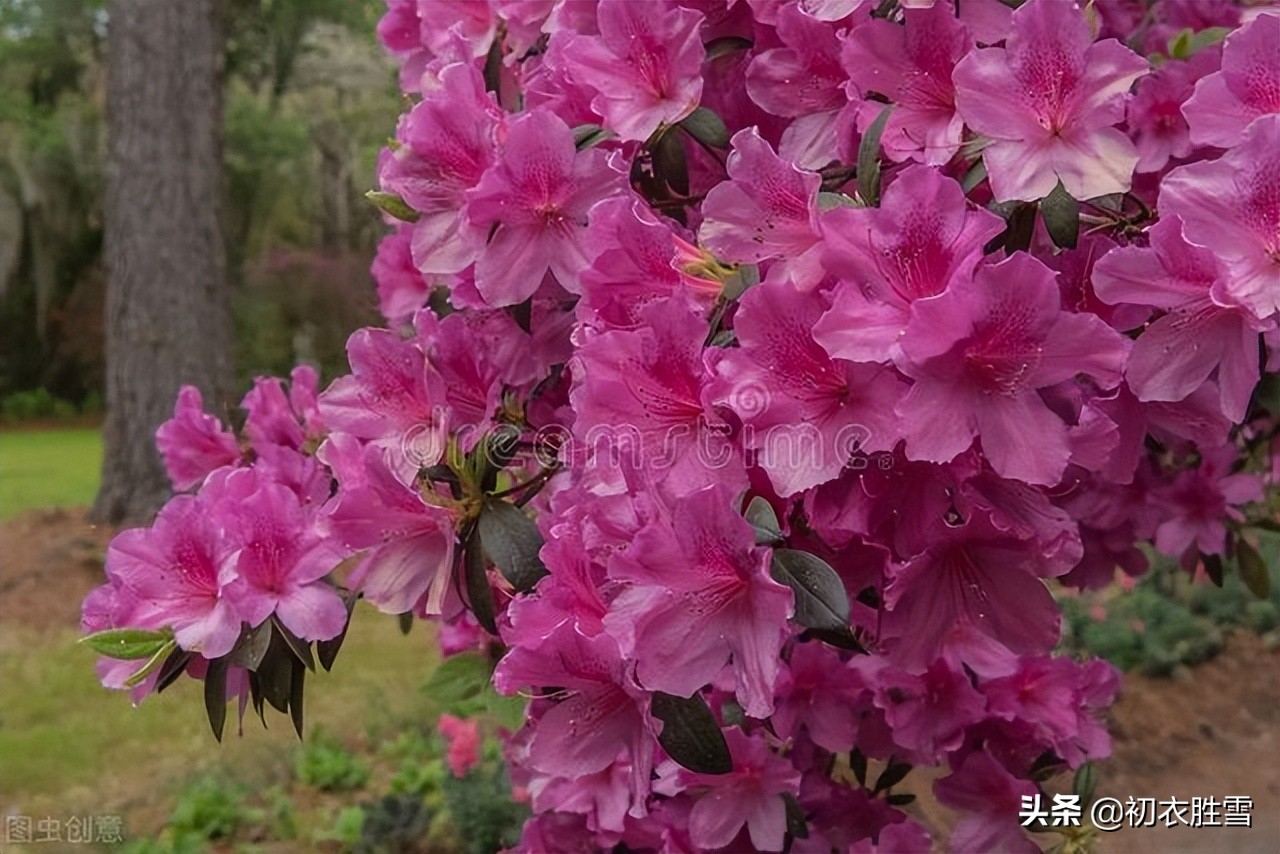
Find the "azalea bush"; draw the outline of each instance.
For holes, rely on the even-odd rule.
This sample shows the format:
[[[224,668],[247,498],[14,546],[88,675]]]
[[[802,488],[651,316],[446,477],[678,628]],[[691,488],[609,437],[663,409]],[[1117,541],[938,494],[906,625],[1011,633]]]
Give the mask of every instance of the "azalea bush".
[[[301,729],[306,674],[333,665],[358,598],[403,621],[432,620],[442,652],[478,675],[464,697],[499,733],[515,798],[530,803],[519,851],[927,851],[932,843],[899,785],[916,766],[939,766],[932,794],[960,814],[947,845],[952,851],[1038,851],[1017,815],[1022,797],[1069,785],[1087,806],[1095,761],[1110,751],[1101,717],[1120,684],[1109,663],[1053,655],[1061,630],[1054,589],[1094,589],[1145,571],[1152,549],[1219,584],[1230,574],[1264,597],[1269,575],[1255,544],[1276,522],[1280,254],[1280,14],[1228,2],[927,0],[390,2],[378,34],[399,60],[407,103],[370,194],[391,227],[372,265],[386,327],[358,330],[346,346],[351,371],[322,388],[313,369],[256,381],[233,432],[187,387],[156,437],[177,493],[149,528],[120,532],[107,554],[107,582],[85,600],[83,623],[104,683],[141,699],[187,677],[201,681],[211,728],[274,707]],[[1040,825],[1066,847],[1083,845],[1090,829]]]

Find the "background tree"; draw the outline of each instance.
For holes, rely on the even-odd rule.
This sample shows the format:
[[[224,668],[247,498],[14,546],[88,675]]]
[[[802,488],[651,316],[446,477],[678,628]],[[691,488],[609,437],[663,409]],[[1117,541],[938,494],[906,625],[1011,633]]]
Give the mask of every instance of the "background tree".
[[[218,0],[113,0],[108,7],[107,113],[108,163],[105,202],[105,247],[108,282],[106,324],[106,418],[102,485],[92,512],[96,520],[113,523],[149,516],[165,499],[169,486],[152,440],[156,427],[170,415],[178,388],[186,382],[200,387],[210,408],[221,410],[233,387],[231,304],[222,227],[222,140],[223,4]]]

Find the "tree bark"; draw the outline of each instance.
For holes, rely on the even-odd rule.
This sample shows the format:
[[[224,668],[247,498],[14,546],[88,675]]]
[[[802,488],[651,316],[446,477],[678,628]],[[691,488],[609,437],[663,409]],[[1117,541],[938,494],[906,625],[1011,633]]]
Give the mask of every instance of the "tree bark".
[[[106,316],[106,414],[102,483],[92,513],[94,520],[114,524],[147,520],[169,495],[169,485],[153,440],[156,428],[170,416],[179,386],[192,383],[202,390],[207,408],[220,415],[227,408],[233,383],[231,310],[222,222],[222,175],[224,22],[222,0],[111,0],[108,9],[107,108],[108,158],[104,220],[108,286]]]

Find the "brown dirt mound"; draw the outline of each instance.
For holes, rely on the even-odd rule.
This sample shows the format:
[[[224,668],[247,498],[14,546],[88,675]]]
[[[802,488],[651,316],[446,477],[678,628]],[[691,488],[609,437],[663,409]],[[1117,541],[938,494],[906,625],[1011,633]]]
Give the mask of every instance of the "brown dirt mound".
[[[85,508],[28,511],[0,524],[0,623],[38,628],[64,628],[78,624],[81,601],[92,588],[104,582],[103,561],[107,544],[115,531],[87,522]]]

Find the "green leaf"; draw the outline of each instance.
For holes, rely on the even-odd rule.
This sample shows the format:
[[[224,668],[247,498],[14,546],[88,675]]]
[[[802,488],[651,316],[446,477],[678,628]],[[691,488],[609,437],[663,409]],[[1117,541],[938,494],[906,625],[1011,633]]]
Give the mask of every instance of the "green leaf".
[[[133,660],[150,658],[172,640],[173,634],[171,628],[155,631],[129,628],[107,629],[80,638],[77,642],[89,647],[99,654],[118,660]]]
[[[761,496],[755,496],[749,503],[744,515],[746,520],[752,527],[755,533],[755,541],[757,545],[773,544],[781,541],[782,537],[780,525],[775,512],[769,502]]]
[[[734,52],[750,49],[753,45],[752,40],[737,36],[724,36],[705,43],[706,61],[710,62]]]
[[[331,671],[333,665],[346,637],[357,596],[353,594],[344,594],[343,597],[347,607],[347,621],[342,631],[333,639],[318,641],[316,645],[316,654],[320,664],[327,671]]]
[[[272,620],[267,620],[254,628],[243,627],[240,638],[229,654],[230,663],[251,671],[256,670],[268,648],[272,637]]]
[[[1073,781],[1073,793],[1079,796],[1081,805],[1091,804],[1096,784],[1096,772],[1092,762],[1085,762],[1076,771]]]
[[[165,662],[171,654],[178,649],[175,641],[171,640],[156,651],[146,662],[143,666],[130,675],[124,682],[125,686],[131,688],[141,684],[148,676]]]
[[[1256,548],[1248,541],[1242,537],[1237,540],[1237,556],[1238,570],[1242,581],[1252,594],[1260,599],[1267,599],[1270,593],[1271,579],[1265,560]]]
[[[651,698],[651,714],[664,724],[658,740],[671,759],[690,771],[707,774],[726,774],[733,770],[733,762],[722,731],[704,698],[697,694],[690,698],[684,698],[656,691]]]
[[[832,629],[817,629],[811,628],[806,630],[805,635],[810,638],[820,641],[834,647],[854,652],[860,654],[867,654],[867,650],[858,640],[849,626],[845,625]]]
[[[1192,42],[1193,31],[1189,28],[1184,28],[1172,39],[1168,43],[1168,55],[1175,59],[1184,60],[1190,57],[1192,50],[1191,46]]]
[[[859,146],[857,164],[857,180],[858,194],[862,202],[869,206],[877,206],[879,202],[881,177],[879,154],[881,138],[894,105],[886,105],[863,136]]]
[[[679,122],[680,127],[701,143],[713,148],[722,149],[728,148],[730,143],[730,134],[724,122],[715,112],[708,108],[699,106],[688,116]]]
[[[414,621],[414,615],[412,611],[408,611],[396,615],[397,619],[398,627],[402,635],[407,636],[411,631]]]
[[[1079,217],[1079,203],[1066,190],[1060,180],[1051,193],[1040,202],[1040,211],[1047,230],[1055,245],[1061,248],[1074,248],[1078,240],[1080,222]]]
[[[1191,38],[1190,49],[1192,54],[1223,41],[1231,33],[1231,28],[1219,26],[1206,28],[1195,33]]]
[[[669,131],[662,134],[652,150],[654,174],[668,187],[682,196],[687,196],[689,191],[689,181],[685,150],[679,135]]]
[[[787,834],[794,839],[807,839],[809,835],[806,813],[793,794],[789,793],[782,793],[785,807],[786,827]]]
[[[860,749],[854,748],[850,754],[850,766],[855,778],[859,784],[865,787],[867,778],[867,758]]]
[[[962,182],[962,188],[965,194],[967,194],[984,181],[987,177],[987,173],[984,160],[978,159],[968,171],[965,176]]]
[[[819,210],[823,212],[842,207],[849,208],[859,208],[866,207],[858,200],[842,193],[834,192],[822,191],[818,193],[817,202]]]
[[[760,277],[758,266],[750,264],[737,266],[733,273],[724,283],[722,294],[723,299],[731,301],[739,298],[751,287],[759,283]]]
[[[396,219],[407,222],[416,222],[421,215],[412,208],[398,195],[384,192],[371,190],[365,193],[365,198],[385,213]]]
[[[295,659],[305,665],[308,670],[315,671],[315,663],[309,643],[299,638],[280,621],[277,616],[273,614],[270,621],[274,624],[275,633],[279,635]]]
[[[848,595],[840,578],[833,568],[820,558],[810,553],[792,549],[779,548],[774,551],[771,570],[774,579],[792,588],[795,594],[795,621],[801,625],[813,629],[836,629],[847,628],[850,615]]]
[[[497,635],[496,614],[492,590],[486,574],[487,564],[484,551],[477,534],[469,537],[463,553],[464,573],[464,582],[471,610],[480,625],[492,635]]]
[[[1205,570],[1206,574],[1211,582],[1218,588],[1222,588],[1224,584],[1224,568],[1222,560],[1220,556],[1215,554],[1213,555],[1202,554],[1201,557]]]
[[[291,691],[293,655],[278,632],[273,632],[271,642],[266,653],[255,672],[264,700],[282,714],[288,712]]]
[[[548,574],[538,553],[545,542],[534,521],[521,510],[508,501],[490,499],[482,508],[478,521],[478,533],[485,552],[517,591],[526,592],[534,587],[540,579]]]
[[[155,693],[159,694],[176,681],[186,670],[195,653],[175,648],[161,666],[157,676],[154,688]]]
[[[912,765],[905,763],[898,763],[891,760],[877,780],[872,793],[877,793],[888,790],[902,781],[912,769]]]
[[[422,690],[445,710],[455,714],[470,710],[468,703],[477,697],[490,682],[492,669],[488,661],[478,653],[464,653],[446,658],[435,669]]]
[[[580,151],[591,148],[612,136],[611,132],[596,124],[584,124],[576,126],[573,130],[575,148]]]
[[[1007,252],[1024,251],[1029,248],[1034,232],[1037,206],[1033,203],[1017,203],[1007,218],[1007,226],[1005,232],[995,240],[998,243],[1002,242]]]
[[[222,738],[226,715],[227,698],[226,693],[226,680],[229,661],[226,656],[209,661],[204,682],[204,700],[207,717],[214,736],[220,742]]]
[[[303,738],[303,730],[304,718],[303,714],[304,698],[304,687],[307,668],[301,660],[294,658],[291,662],[291,676],[289,706],[290,717],[299,740]]]

